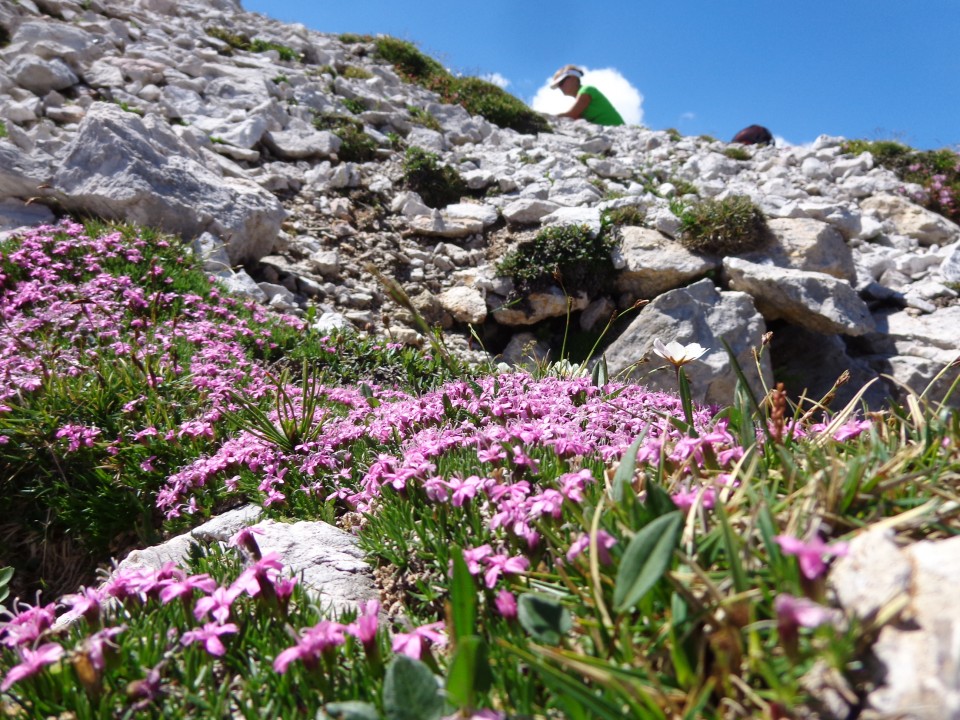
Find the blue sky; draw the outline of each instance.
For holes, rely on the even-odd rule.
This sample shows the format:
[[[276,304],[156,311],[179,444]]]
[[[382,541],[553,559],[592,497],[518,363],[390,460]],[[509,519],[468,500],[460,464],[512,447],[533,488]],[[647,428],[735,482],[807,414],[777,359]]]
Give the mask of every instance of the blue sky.
[[[822,133],[869,139],[894,139],[921,149],[960,146],[960,0],[700,0],[532,3],[514,0],[488,0],[484,2],[369,0],[322,2],[303,0],[242,0],[245,9],[328,33],[386,34],[409,40],[456,72],[501,79],[507,90],[540,110],[557,112],[569,102],[557,91],[547,92],[543,86],[558,67],[571,62],[598,73],[594,80],[628,119],[654,129],[675,128],[684,134],[707,134],[727,140],[746,125],[764,124],[778,137],[795,144],[809,143]]]

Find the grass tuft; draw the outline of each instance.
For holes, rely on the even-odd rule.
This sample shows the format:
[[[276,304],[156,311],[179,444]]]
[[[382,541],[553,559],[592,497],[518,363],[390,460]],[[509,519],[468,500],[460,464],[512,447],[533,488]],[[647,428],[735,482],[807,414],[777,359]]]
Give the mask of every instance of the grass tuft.
[[[379,58],[393,64],[398,73],[407,80],[421,85],[439,94],[444,102],[461,105],[472,114],[479,115],[498,126],[508,128],[527,134],[549,131],[549,123],[539,114],[534,112],[521,101],[494,84],[476,77],[453,76],[438,62],[423,53],[412,43],[383,35],[375,40],[376,53]]]
[[[337,136],[342,142],[338,155],[340,160],[346,162],[367,162],[375,158],[378,146],[376,141],[364,131],[363,123],[349,116],[332,113],[318,113],[314,115],[313,124],[318,130],[328,130]]]
[[[606,282],[614,273],[610,253],[615,243],[607,233],[594,233],[585,225],[551,226],[540,231],[533,240],[522,244],[504,256],[497,266],[497,274],[513,278],[518,293],[522,294],[541,289],[556,280],[570,293],[581,291],[592,291],[599,287],[604,287]]]
[[[465,182],[455,169],[447,165],[441,165],[437,155],[418,147],[410,147],[406,150],[403,166],[403,180],[406,187],[418,193],[426,205],[433,208],[440,208],[459,201],[468,190]]]
[[[731,196],[721,200],[707,199],[688,205],[676,200],[670,207],[681,221],[679,240],[687,249],[724,256],[754,250],[768,241],[769,232],[763,212],[747,196]]]

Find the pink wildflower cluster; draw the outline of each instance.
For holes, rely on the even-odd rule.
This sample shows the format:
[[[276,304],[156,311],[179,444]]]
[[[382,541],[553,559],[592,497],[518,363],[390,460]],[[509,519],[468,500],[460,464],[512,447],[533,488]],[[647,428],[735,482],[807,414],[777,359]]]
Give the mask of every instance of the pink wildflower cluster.
[[[255,397],[265,390],[265,368],[251,360],[246,346],[269,344],[266,310],[252,302],[246,306],[253,319],[241,318],[239,302],[214,290],[206,296],[173,293],[159,265],[147,259],[156,251],[144,239],[127,239],[117,232],[94,238],[87,237],[82,226],[66,220],[55,226],[41,226],[8,243],[2,257],[9,272],[0,276],[0,412],[9,413],[52,377],[79,377],[105,363],[140,369],[144,391],[187,382],[196,393],[199,414],[170,427],[156,428],[139,412],[146,396],[124,398],[122,430],[110,430],[85,423],[81,414],[64,423],[55,433],[68,454],[99,445],[115,456],[123,445],[146,446],[215,436],[214,427],[238,390]],[[104,267],[125,261],[128,275],[110,274]],[[145,470],[153,469],[156,456],[144,456]]]
[[[524,372],[487,377],[474,382],[454,382],[418,398],[374,387],[375,403],[356,390],[321,388],[331,405],[344,410],[323,416],[324,432],[313,442],[290,454],[255,433],[242,433],[226,441],[215,455],[200,459],[171,476],[158,497],[158,507],[175,516],[188,497],[244,466],[262,478],[265,505],[295,492],[319,493],[324,499],[337,498],[350,507],[366,512],[385,488],[398,492],[422,491],[429,501],[460,507],[467,503],[482,503],[490,509],[491,529],[502,528],[533,547],[540,541],[535,525],[542,518],[559,519],[564,503],[582,501],[584,485],[595,481],[589,470],[566,473],[549,485],[541,484],[537,455],[547,449],[565,460],[594,455],[606,461],[615,460],[644,431],[647,439],[637,458],[642,462],[701,463],[708,454],[730,464],[743,454],[722,420],[712,424],[712,410],[699,408],[694,417],[700,437],[684,437],[667,419],[682,414],[680,399],[636,386],[594,387],[587,379],[569,380],[550,378],[535,380]],[[438,465],[446,454],[466,450],[476,454],[478,473],[467,476],[437,474]],[[359,440],[382,450],[363,465],[357,463],[353,447]]]
[[[284,604],[289,599],[297,578],[282,576],[283,565],[275,552],[256,559],[229,585],[221,586],[206,574],[191,575],[170,561],[159,568],[136,568],[120,570],[102,587],[81,589],[80,593],[64,596],[58,605],[67,611],[60,617],[65,623],[85,619],[89,628],[100,628],[78,643],[76,651],[85,654],[97,672],[103,671],[106,653],[115,646],[113,639],[126,629],[125,625],[100,627],[110,619],[109,602],[120,602],[132,609],[152,602],[163,605],[175,602],[183,603],[198,624],[185,630],[178,640],[183,646],[199,643],[210,656],[221,657],[227,652],[226,638],[239,632],[239,627],[234,621],[234,604],[241,595],[263,598],[268,595],[272,602],[279,602],[282,617]],[[14,651],[19,661],[8,672],[1,683],[3,692],[24,679],[35,675],[67,655],[67,649],[55,642],[43,643],[57,618],[57,603],[24,607],[0,625],[0,645]],[[377,630],[378,603],[368,603],[355,623],[341,627],[341,632],[355,635],[365,645],[373,643]],[[279,672],[283,672],[292,656],[289,652],[276,664]],[[311,628],[303,637],[314,639],[319,631]]]
[[[329,405],[315,414],[325,430],[313,441],[289,453],[258,434],[243,432],[225,442],[215,454],[200,459],[169,477],[156,502],[170,516],[175,516],[206,487],[219,481],[233,490],[237,471],[244,467],[259,476],[263,505],[283,503],[295,492],[315,494],[324,500],[337,499],[350,508],[368,512],[382,492],[421,493],[428,501],[458,508],[471,503],[482,506],[492,531],[502,530],[533,548],[540,542],[539,521],[560,518],[565,504],[582,502],[584,486],[595,481],[589,469],[570,472],[543,482],[537,457],[547,450],[566,460],[595,456],[606,462],[616,460],[639,435],[646,437],[636,456],[638,464],[658,465],[661,461],[691,471],[711,459],[728,468],[743,456],[743,449],[729,431],[726,419],[714,419],[712,408],[698,408],[694,415],[695,436],[683,434],[669,420],[683,415],[680,398],[634,385],[596,387],[587,379],[533,378],[524,372],[485,377],[474,382],[457,381],[419,397],[374,386],[373,401],[357,389],[319,388]],[[683,508],[698,502],[709,510],[717,498],[715,487],[686,487],[673,498]],[[466,451],[475,454],[474,474],[437,473],[445,456]],[[837,440],[847,440],[870,426],[868,422],[851,420],[834,433]],[[791,429],[795,436],[821,432],[825,425]],[[378,449],[358,463],[357,444]],[[299,403],[298,392],[290,387],[287,393]]]

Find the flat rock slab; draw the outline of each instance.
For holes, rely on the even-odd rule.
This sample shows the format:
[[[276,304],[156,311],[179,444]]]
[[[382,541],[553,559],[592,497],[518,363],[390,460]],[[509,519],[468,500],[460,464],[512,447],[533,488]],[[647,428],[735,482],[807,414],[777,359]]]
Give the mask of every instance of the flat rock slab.
[[[904,603],[905,607],[897,619],[882,629],[871,651],[882,667],[877,674],[878,687],[867,696],[867,706],[887,717],[908,717],[914,720],[960,719],[960,606],[956,601],[956,589],[960,576],[960,537],[936,541],[922,541],[903,547],[894,542],[892,535],[875,529],[851,540],[848,556],[838,560],[829,578],[841,606],[861,617],[874,613],[890,603]]]
[[[258,521],[263,512],[256,506],[247,506],[217,517],[194,529],[157,546],[131,552],[118,566],[118,571],[140,568],[159,568],[166,562],[181,564],[187,561],[190,545],[199,542],[226,541],[243,527],[251,526],[260,531],[254,535],[263,554],[278,552],[286,569],[298,576],[321,606],[338,614],[348,609],[357,609],[361,603],[378,597],[370,566],[366,564],[354,537],[326,523],[302,521],[294,523],[282,523],[271,520]]]

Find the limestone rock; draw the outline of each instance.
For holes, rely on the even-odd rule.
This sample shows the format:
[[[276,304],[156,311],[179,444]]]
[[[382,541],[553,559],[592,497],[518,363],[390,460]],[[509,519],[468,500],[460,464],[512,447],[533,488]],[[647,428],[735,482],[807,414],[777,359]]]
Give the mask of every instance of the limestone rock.
[[[862,335],[874,329],[874,323],[868,307],[859,297],[849,283],[826,274],[766,266],[731,257],[723,260],[723,269],[732,289],[749,293],[754,299],[757,307],[766,319],[771,320],[781,318],[816,332],[831,334]]]
[[[475,324],[481,324],[486,320],[487,314],[486,302],[479,290],[469,287],[453,287],[444,291],[437,296],[440,303],[443,307],[457,322]]]
[[[443,210],[443,214],[448,218],[454,221],[461,221],[465,220],[478,221],[482,223],[483,228],[489,228],[497,222],[499,216],[496,208],[484,204],[468,203],[460,203],[446,206]]]
[[[768,221],[768,226],[775,241],[759,251],[737,255],[741,258],[756,263],[769,264],[793,269],[824,273],[852,282],[857,278],[852,252],[839,231],[828,223],[808,218],[775,218]]]
[[[435,210],[430,214],[416,216],[408,220],[408,226],[413,233],[430,237],[463,238],[483,231],[483,221],[467,217],[462,217],[455,220],[450,218],[440,211]]]
[[[34,55],[21,55],[15,59],[10,68],[11,77],[22,87],[38,95],[43,95],[53,90],[60,90],[70,87],[78,82],[78,78],[64,61],[56,58],[47,60]]]
[[[27,154],[7,140],[0,139],[0,197],[26,199],[46,194],[40,189],[40,185],[46,185],[52,177],[51,160],[42,154],[31,155]]]
[[[940,273],[946,282],[956,283],[960,283],[960,241],[952,245],[949,249],[939,268]]]
[[[538,365],[548,361],[551,353],[549,345],[537,339],[533,333],[527,332],[521,332],[513,335],[500,357],[501,361],[512,367],[532,369]]]
[[[682,344],[697,343],[711,350],[698,361],[685,367],[695,401],[728,405],[734,397],[736,378],[720,338],[727,340],[755,395],[763,395],[760,376],[757,372],[752,349],[759,348],[766,329],[763,319],[755,309],[749,295],[740,292],[720,291],[708,278],[686,287],[666,292],[644,307],[623,333],[607,347],[605,355],[611,376],[632,369],[627,377],[651,388],[671,392],[677,392],[675,375],[671,372],[650,372],[652,366],[635,364],[652,354],[653,340],[658,338],[665,342],[676,341]],[[761,364],[762,379],[769,387],[772,377],[768,355],[764,355]]]
[[[565,316],[568,311],[568,301],[571,312],[582,310],[590,303],[585,295],[567,296],[560,288],[552,287],[544,291],[533,292],[516,302],[508,302],[493,295],[487,299],[494,317],[500,324],[512,326],[536,324],[548,318]]]
[[[315,157],[321,157],[330,158],[339,152],[342,142],[336,135],[327,131],[314,131],[278,130],[267,132],[263,135],[263,143],[281,159],[294,160]]]
[[[885,717],[909,717],[918,720],[941,720],[945,718],[960,718],[960,606],[956,603],[953,588],[960,571],[960,538],[919,542],[902,547],[893,542],[892,535],[874,529],[860,534],[850,542],[848,555],[835,563],[829,578],[841,606],[861,617],[869,617],[887,606],[901,606],[900,619],[884,626],[871,650],[881,666],[874,675],[879,686],[867,696],[867,707]]]
[[[694,279],[700,278],[719,265],[717,261],[691,252],[678,243],[656,230],[638,227],[624,227],[621,231],[620,256],[622,268],[616,279],[616,288],[619,292],[631,294],[634,298],[652,298],[666,291],[680,287]]]
[[[109,104],[97,103],[92,106],[71,144],[66,148],[65,157],[55,180],[65,206],[155,227],[190,238],[208,231],[224,239],[231,261],[235,263],[257,258],[270,251],[285,212],[277,199],[251,182],[221,178],[209,170],[197,155],[164,125],[149,117],[143,119]]]
[[[0,232],[8,231],[27,226],[32,226],[42,224],[52,224],[55,220],[53,213],[46,206],[38,204],[29,205],[15,200],[0,200]]]
[[[923,245],[940,244],[949,244],[957,241],[960,236],[960,227],[943,217],[912,202],[903,196],[885,193],[863,199],[859,206],[865,211],[872,212],[882,220],[889,220],[896,228],[897,233],[915,238]]]
[[[541,199],[528,198],[514,201],[503,208],[503,215],[509,222],[519,224],[529,224],[537,222],[543,217],[560,207],[557,203]]]
[[[118,566],[118,571],[140,568],[158,569],[166,562],[182,564],[186,561],[191,545],[198,542],[225,542],[243,527],[251,526],[257,531],[254,536],[262,554],[277,552],[287,572],[302,577],[303,584],[311,592],[322,607],[340,613],[349,609],[357,609],[361,603],[377,597],[371,571],[353,537],[324,522],[279,523],[271,520],[257,521],[262,512],[258,506],[248,506],[221,515],[187,533],[150,548],[132,551]]]

